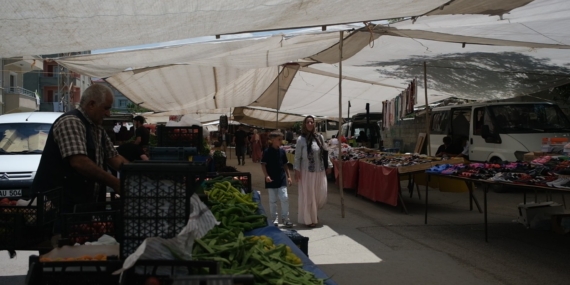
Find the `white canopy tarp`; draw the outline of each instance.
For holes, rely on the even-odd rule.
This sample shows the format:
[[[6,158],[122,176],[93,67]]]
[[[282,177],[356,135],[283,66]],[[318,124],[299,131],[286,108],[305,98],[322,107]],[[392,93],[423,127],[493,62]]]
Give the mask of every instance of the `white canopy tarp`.
[[[364,112],[365,103],[371,103],[373,111],[381,111],[381,101],[395,98],[414,78],[418,78],[418,105],[424,105],[423,72],[423,61],[428,63],[428,99],[431,103],[451,96],[479,100],[503,99],[532,93],[568,83],[570,76],[570,60],[567,42],[536,37],[538,32],[550,37],[546,27],[549,17],[543,12],[557,9],[549,3],[556,3],[561,11],[570,10],[570,1],[550,0],[537,0],[526,6],[515,9],[502,17],[508,22],[500,21],[500,30],[510,37],[500,38],[494,26],[500,17],[470,15],[434,16],[420,18],[415,25],[406,20],[391,27],[378,26],[371,30],[362,29],[345,36],[343,70],[343,102],[352,101],[351,113]],[[147,108],[167,114],[193,114],[248,105],[275,109],[278,105],[281,111],[292,114],[309,114],[325,116],[338,116],[338,33],[324,33],[286,37],[278,36],[184,45],[171,48],[149,49],[129,52],[62,58],[57,61],[73,69],[80,69],[86,74],[113,75],[106,79],[132,100]],[[453,24],[442,25],[442,30],[436,28],[421,30],[412,28],[423,20],[437,22],[438,17],[453,18]],[[300,62],[294,70],[288,66],[282,71],[277,81],[277,65],[292,61]],[[570,16],[557,14],[552,18],[555,23],[567,23]],[[533,27],[533,32],[519,30],[521,25],[531,26],[538,21],[542,24]],[[479,18],[463,29],[462,19]],[[147,63],[142,60],[150,55],[156,57]],[[476,34],[477,22],[484,28]],[[134,70],[114,73],[126,67]],[[509,24],[510,17],[517,19],[517,23]],[[343,114],[347,114],[348,108],[343,105]],[[533,14],[542,16],[539,21]]]
[[[5,39],[0,46],[0,57],[51,54],[130,46],[186,39],[195,37],[256,31],[285,29],[299,27],[310,27],[424,15],[441,7],[440,14],[452,13],[483,14],[496,13],[488,8],[496,5],[497,0],[479,0],[476,5],[468,1],[430,0],[331,0],[327,1],[313,0],[274,0],[269,2],[264,0],[225,0],[221,1],[199,0],[174,0],[170,1],[138,0],[134,1],[94,0],[43,1],[25,0],[15,1],[0,0],[0,38]],[[526,0],[501,0],[500,11],[506,11],[525,4]]]

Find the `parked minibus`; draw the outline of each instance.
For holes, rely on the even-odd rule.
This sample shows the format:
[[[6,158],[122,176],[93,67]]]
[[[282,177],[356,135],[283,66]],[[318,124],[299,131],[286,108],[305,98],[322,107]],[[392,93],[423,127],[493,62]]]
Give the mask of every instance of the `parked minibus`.
[[[541,151],[542,138],[565,137],[570,137],[570,121],[556,104],[544,102],[527,103],[503,102],[501,103],[476,103],[432,108],[431,112],[430,131],[430,147],[432,156],[442,143],[445,136],[450,136],[453,142],[459,142],[462,138],[467,139],[469,151],[469,160],[483,162],[522,161],[525,153],[535,151]]]

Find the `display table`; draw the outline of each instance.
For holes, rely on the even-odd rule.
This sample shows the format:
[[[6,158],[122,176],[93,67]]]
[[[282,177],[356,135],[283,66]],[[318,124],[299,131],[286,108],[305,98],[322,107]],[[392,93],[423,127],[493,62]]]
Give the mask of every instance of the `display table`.
[[[473,188],[472,186],[475,181],[483,185],[484,201],[483,213],[484,215],[485,241],[488,242],[488,224],[487,195],[489,188],[493,185],[514,185],[511,183],[499,182],[486,180],[472,179],[459,176],[455,176],[438,174],[427,174],[428,181],[433,177],[450,179],[455,180],[463,181],[468,186],[470,194],[471,200],[475,202],[480,211],[480,207],[478,202],[473,194]],[[523,190],[524,196],[524,204],[526,204],[526,191],[531,190],[537,191],[540,190],[548,192],[555,191],[566,193],[570,192],[570,189],[563,188],[547,187],[542,186],[519,184],[515,184],[518,188]],[[426,186],[425,211],[425,224],[427,224],[428,206],[428,186]],[[470,203],[470,207],[472,210],[472,203]]]
[[[393,206],[397,206],[399,196],[401,200],[400,189],[400,183],[398,169],[396,168],[387,167],[376,165],[359,160],[358,165],[359,170],[358,179],[358,190],[357,194],[376,202],[382,202]]]
[[[358,190],[359,174],[359,161],[355,160],[350,161],[343,161],[343,188],[349,189],[353,189]],[[334,173],[337,186],[339,182],[339,161],[333,158],[331,160],[334,166]]]

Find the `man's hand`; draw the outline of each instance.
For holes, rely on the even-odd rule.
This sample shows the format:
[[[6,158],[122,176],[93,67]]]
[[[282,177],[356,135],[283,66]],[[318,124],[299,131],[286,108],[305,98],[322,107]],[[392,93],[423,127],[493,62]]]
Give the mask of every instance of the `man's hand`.
[[[292,185],[292,180],[289,176],[287,179],[287,182],[289,186]]]
[[[265,182],[269,183],[274,181],[269,177],[271,176],[266,176],[265,181]]]

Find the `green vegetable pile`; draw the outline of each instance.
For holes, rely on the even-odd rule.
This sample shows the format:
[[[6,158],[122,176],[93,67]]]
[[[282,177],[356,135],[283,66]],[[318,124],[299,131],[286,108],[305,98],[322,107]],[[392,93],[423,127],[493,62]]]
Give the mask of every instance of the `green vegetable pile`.
[[[257,214],[258,204],[252,200],[252,193],[243,194],[234,186],[233,181],[241,182],[224,178],[217,178],[208,181],[205,187],[208,198],[207,202],[212,212],[220,224],[212,229],[202,238],[195,241],[192,254],[194,260],[212,260],[220,262],[222,274],[236,275],[253,274],[256,284],[296,284],[323,284],[325,280],[316,278],[314,274],[303,269],[301,259],[293,253],[287,245],[275,245],[270,237],[262,236],[244,236],[243,232],[254,229],[267,226],[266,216]]]
[[[301,259],[295,255],[287,245],[275,245],[270,237],[262,236],[251,236],[245,237],[241,231],[234,229],[227,229],[216,227],[201,239],[196,241],[193,251],[193,257],[197,260],[213,260],[221,263],[221,274],[232,275],[250,274],[254,275],[256,284],[281,284],[286,285],[323,284],[325,280],[316,278],[312,273],[305,270],[302,267]]]

